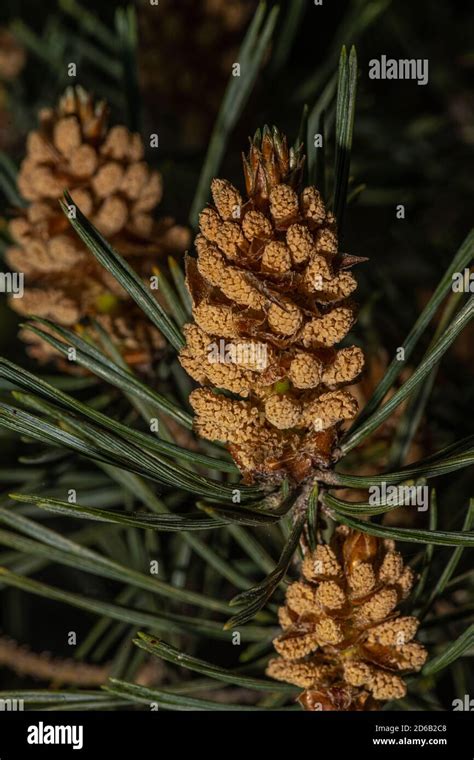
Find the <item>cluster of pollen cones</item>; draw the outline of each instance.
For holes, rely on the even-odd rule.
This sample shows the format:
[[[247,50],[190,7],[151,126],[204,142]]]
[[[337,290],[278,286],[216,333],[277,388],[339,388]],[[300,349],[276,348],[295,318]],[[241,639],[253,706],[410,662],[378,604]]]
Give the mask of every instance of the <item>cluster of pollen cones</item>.
[[[186,258],[186,280],[192,300],[193,322],[184,327],[186,343],[179,356],[183,367],[199,385],[190,395],[198,435],[226,444],[247,481],[263,480],[272,483],[288,475],[293,485],[306,479],[316,467],[331,467],[337,460],[337,441],[342,426],[356,417],[358,404],[346,387],[356,380],[365,364],[362,350],[354,345],[341,345],[356,320],[356,305],[351,299],[357,285],[351,267],[363,259],[339,252],[335,220],[315,186],[302,187],[303,156],[300,148],[289,149],[284,135],[267,127],[252,140],[249,154],[243,157],[246,198],[227,180],[215,179],[211,187],[213,202],[200,215],[195,258]],[[78,87],[68,89],[55,108],[41,111],[39,129],[30,133],[17,185],[26,203],[9,223],[14,243],[6,253],[10,268],[26,276],[25,296],[10,301],[21,314],[47,318],[75,330],[98,322],[116,342],[128,363],[148,367],[165,342],[112,276],[98,264],[71,227],[58,202],[67,188],[75,204],[145,279],[155,272],[159,257],[167,253],[182,253],[189,244],[188,231],[167,218],[157,222],[152,215],[162,195],[161,176],[144,161],[143,139],[123,126],[108,127],[108,108]],[[369,710],[406,693],[403,674],[421,669],[427,655],[423,646],[414,640],[419,620],[400,614],[398,607],[412,589],[413,575],[390,540],[383,540],[340,526],[330,543],[305,552],[300,580],[289,585],[279,617],[283,632],[274,642],[278,657],[270,661],[266,674],[304,689],[298,700],[308,710]],[[54,357],[53,348],[24,330],[31,354],[43,361]]]
[[[187,230],[174,224],[171,219],[154,220],[153,212],[162,197],[162,182],[159,173],[150,169],[144,159],[144,147],[141,137],[124,126],[108,127],[108,110],[105,103],[96,101],[79,86],[67,90],[55,109],[47,108],[40,111],[40,128],[28,134],[27,153],[18,175],[18,189],[28,205],[10,221],[10,232],[15,244],[7,251],[7,260],[11,268],[25,275],[25,293],[23,298],[11,299],[11,306],[22,314],[49,318],[64,326],[75,327],[82,320],[94,318],[108,331],[130,363],[146,365],[164,344],[161,334],[149,325],[114,278],[97,263],[71,227],[58,202],[65,189],[69,190],[74,202],[107,239],[126,257],[141,276],[149,277],[158,258],[164,254],[183,252],[189,241]],[[40,360],[50,360],[53,350],[45,342],[26,332],[24,336],[30,344],[30,353]]]
[[[301,579],[288,587],[285,606],[279,609],[279,619],[284,633],[273,641],[279,657],[271,660],[266,673],[277,680],[288,682],[304,689],[298,700],[305,709],[351,711],[378,709],[384,701],[402,698],[406,692],[403,674],[421,669],[427,657],[426,649],[414,639],[419,623],[415,616],[400,616],[396,606],[409,595],[414,579],[411,569],[405,566],[392,541],[376,538],[341,526],[336,529],[331,545],[318,545],[314,552],[308,551],[303,559]]]
[[[190,401],[196,413],[196,430],[202,437],[227,443],[234,458],[248,480],[289,474],[296,482],[304,479],[315,465],[328,466],[332,463],[340,424],[355,417],[358,404],[344,386],[355,381],[365,361],[361,349],[353,345],[338,349],[356,319],[356,308],[350,297],[358,285],[349,268],[360,259],[339,252],[335,221],[315,187],[300,188],[303,159],[300,150],[288,149],[286,138],[267,128],[252,141],[249,156],[244,158],[247,199],[228,181],[215,179],[211,186],[214,204],[200,214],[200,233],[196,239],[197,259],[187,260],[187,283],[192,297],[194,323],[185,327],[186,346],[179,357],[184,368],[202,387],[192,392]],[[214,388],[228,392],[215,394]]]

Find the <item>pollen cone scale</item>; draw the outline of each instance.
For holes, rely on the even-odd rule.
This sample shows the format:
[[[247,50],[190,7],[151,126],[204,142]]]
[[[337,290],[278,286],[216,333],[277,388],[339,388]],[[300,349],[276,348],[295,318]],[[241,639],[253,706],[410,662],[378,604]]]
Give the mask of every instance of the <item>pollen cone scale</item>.
[[[161,174],[150,169],[144,159],[144,149],[141,136],[120,125],[109,127],[107,105],[94,99],[80,87],[67,88],[55,109],[45,108],[39,114],[39,128],[28,134],[26,156],[21,165],[18,177],[18,189],[29,205],[11,220],[9,228],[14,244],[7,252],[7,260],[11,268],[25,275],[25,292],[22,298],[11,299],[11,306],[21,314],[45,317],[71,329],[93,317],[105,328],[130,363],[147,367],[164,344],[164,339],[156,329],[151,327],[116,280],[99,265],[71,227],[58,202],[65,189],[69,190],[74,202],[89,219],[144,279],[150,277],[159,258],[165,253],[182,253],[188,244],[188,232],[170,219],[154,220],[153,213],[162,196]],[[22,334],[29,345],[29,352],[42,362],[58,356],[51,347],[27,331]]]
[[[288,587],[285,606],[280,608],[279,617],[283,632],[273,643],[279,657],[271,660],[267,668],[267,675],[303,688],[299,701],[306,711],[357,711],[379,709],[385,701],[402,698],[406,693],[404,674],[420,670],[428,656],[425,647],[414,639],[419,623],[417,617],[400,615],[397,606],[410,594],[414,577],[391,540],[384,540],[340,526],[336,530],[331,544],[319,544],[313,552],[308,551],[303,560],[300,579]]]
[[[324,467],[332,465],[341,424],[356,417],[357,402],[343,386],[353,382],[363,368],[363,353],[357,346],[338,347],[356,320],[356,308],[351,298],[357,283],[350,269],[358,258],[339,253],[335,221],[315,187],[300,187],[304,158],[300,149],[288,149],[286,138],[275,129],[266,127],[252,139],[249,154],[243,157],[246,192],[245,198],[228,180],[216,179],[211,184],[213,203],[202,211],[196,241],[197,259],[187,258],[187,283],[193,302],[193,322],[185,327],[186,345],[180,355],[181,364],[202,387],[192,391],[190,401],[196,413],[195,429],[202,437],[226,443],[247,481],[277,479],[287,474],[296,481],[304,480],[314,466]],[[216,388],[230,393],[215,393]]]

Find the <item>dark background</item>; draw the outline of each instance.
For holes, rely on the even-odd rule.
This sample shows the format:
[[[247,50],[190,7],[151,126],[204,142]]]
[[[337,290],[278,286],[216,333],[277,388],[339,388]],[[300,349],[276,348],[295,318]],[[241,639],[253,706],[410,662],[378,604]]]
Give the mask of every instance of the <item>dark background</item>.
[[[352,187],[366,186],[347,210],[342,249],[371,260],[359,269],[358,301],[364,305],[357,330],[360,343],[391,355],[399,346],[472,224],[474,122],[474,98],[468,82],[474,65],[473,18],[469,3],[425,0],[384,3],[385,9],[359,34],[357,17],[349,22],[357,3],[326,0],[321,8],[308,1],[292,50],[282,70],[272,72],[271,55],[230,139],[220,173],[242,187],[240,151],[246,148],[248,136],[265,123],[274,123],[295,140],[305,102],[311,108],[337,64],[341,43],[356,44],[359,64],[358,95],[351,172]],[[151,157],[163,173],[165,192],[160,211],[186,223],[226,78],[222,63],[237,51],[246,26],[212,37],[208,48],[198,43],[199,18],[204,3],[172,2],[173,26],[147,24],[142,5],[137,5],[141,30],[138,47],[141,93],[140,129],[144,135],[159,130],[160,150]],[[76,21],[53,0],[3,1],[0,13],[0,25],[14,25],[23,41],[30,40],[26,65],[17,81],[4,86],[4,97],[11,111],[13,133],[6,152],[18,164],[23,155],[25,135],[34,126],[38,107],[52,104],[68,83],[63,61],[78,61],[80,73],[76,81],[111,101],[113,120],[124,121],[127,107],[120,81],[106,75],[88,46],[92,43]],[[472,331],[468,327],[445,359],[426,412],[428,438],[434,449],[472,433],[473,376]],[[9,589],[2,591],[3,631],[39,651],[44,649],[67,656],[70,650],[64,643],[67,630],[87,631],[92,619],[68,608]],[[396,58],[429,58],[429,85],[419,86],[413,81],[376,81],[368,79],[368,61],[383,54]],[[2,302],[0,313],[0,352],[31,367],[16,336],[17,319]],[[114,584],[61,567],[62,586],[108,599],[113,594]],[[443,479],[440,496],[448,512],[472,494],[472,474],[466,473]],[[118,2],[97,0],[84,5],[112,29]],[[2,469],[18,460],[17,445],[0,437]],[[8,671],[0,671],[0,689],[26,685]],[[7,198],[0,196],[0,217],[7,218],[13,212]],[[54,582],[58,570],[53,566],[39,576],[47,582]],[[359,3],[361,13],[375,12],[380,3]],[[406,220],[396,220],[396,205],[405,204]],[[191,76],[189,85],[178,87],[181,70]],[[426,340],[417,351],[418,358],[426,347]]]

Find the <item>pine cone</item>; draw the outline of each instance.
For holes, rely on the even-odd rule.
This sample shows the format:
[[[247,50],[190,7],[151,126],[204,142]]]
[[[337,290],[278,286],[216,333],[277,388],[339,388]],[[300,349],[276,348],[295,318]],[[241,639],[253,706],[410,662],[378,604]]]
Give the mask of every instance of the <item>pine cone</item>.
[[[363,368],[363,352],[355,346],[339,349],[334,346],[345,337],[355,320],[355,306],[349,299],[357,284],[348,268],[356,259],[339,253],[334,217],[326,209],[317,188],[307,187],[299,193],[303,158],[300,151],[288,150],[285,137],[267,128],[253,140],[244,168],[248,198],[244,201],[237,189],[225,180],[215,179],[211,186],[215,207],[206,208],[200,215],[200,233],[196,240],[197,260],[187,259],[187,282],[193,301],[194,323],[185,327],[186,345],[179,358],[184,368],[199,383],[208,387],[195,390],[189,399],[197,415],[196,430],[203,437],[228,443],[233,457],[248,480],[290,473],[297,482],[307,476],[314,465],[328,466],[332,463],[340,424],[355,417],[358,403],[342,386],[353,381]],[[213,393],[213,386],[240,396],[237,400]]]
[[[27,155],[21,166],[18,179],[19,191],[31,205],[10,222],[10,232],[17,245],[7,251],[7,261],[12,268],[25,274],[26,284],[24,298],[11,300],[11,306],[20,313],[49,318],[70,328],[86,317],[95,317],[114,338],[128,361],[146,366],[165,342],[158,331],[149,324],[116,280],[98,264],[71,227],[57,202],[67,187],[74,201],[83,212],[144,278],[150,276],[156,257],[161,254],[182,252],[188,244],[188,231],[167,218],[155,223],[151,214],[162,195],[161,176],[143,161],[143,144],[140,136],[129,132],[125,126],[107,127],[107,108],[105,102],[96,102],[79,87],[68,89],[55,110],[45,108],[40,114],[40,129],[30,133],[27,142]],[[57,355],[48,345],[26,332],[22,336],[30,342],[30,353],[42,361]]]
[[[383,701],[400,698],[406,694],[406,686],[400,674],[420,670],[428,654],[421,644],[413,640],[419,624],[415,617],[400,617],[396,607],[410,592],[414,580],[410,567],[405,567],[393,541],[380,539],[340,526],[336,531],[331,545],[319,545],[314,552],[307,552],[302,565],[302,579],[288,586],[285,606],[279,609],[280,623],[285,632],[272,643],[280,656],[270,661],[267,670],[268,676],[303,687],[304,691],[298,699],[306,710],[333,710],[346,711],[378,709]]]

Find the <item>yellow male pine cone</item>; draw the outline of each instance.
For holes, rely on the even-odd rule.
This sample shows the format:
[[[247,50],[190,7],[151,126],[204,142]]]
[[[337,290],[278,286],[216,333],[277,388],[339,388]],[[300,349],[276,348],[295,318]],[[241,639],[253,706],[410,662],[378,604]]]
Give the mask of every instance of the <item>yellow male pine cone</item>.
[[[187,282],[193,301],[194,323],[185,327],[186,345],[179,358],[187,372],[204,387],[193,391],[190,400],[196,414],[195,428],[202,437],[226,443],[247,480],[289,474],[297,481],[307,476],[314,465],[328,466],[332,463],[339,429],[344,421],[354,419],[358,403],[342,386],[354,381],[363,368],[363,352],[356,346],[336,348],[354,323],[356,308],[350,297],[357,283],[349,269],[358,259],[339,253],[334,216],[327,210],[316,187],[299,188],[304,158],[299,150],[288,149],[285,136],[267,127],[252,140],[249,155],[243,158],[247,193],[246,200],[227,180],[215,179],[211,187],[214,204],[200,214],[200,233],[196,238],[197,260],[187,259]],[[233,398],[212,392],[215,387],[235,394]]]
[[[21,165],[17,188],[30,205],[10,222],[10,232],[16,244],[7,251],[7,260],[12,269],[24,273],[26,284],[23,298],[11,299],[11,305],[18,313],[49,318],[64,326],[73,327],[89,316],[97,319],[115,340],[128,362],[148,366],[156,350],[164,345],[163,337],[147,321],[115,279],[98,264],[71,227],[58,202],[66,188],[80,209],[143,277],[149,277],[158,254],[184,251],[189,242],[187,230],[166,219],[156,223],[151,215],[162,196],[161,175],[150,169],[143,159],[144,150],[141,137],[128,131],[125,126],[108,127],[108,110],[105,102],[97,102],[80,87],[67,89],[55,110],[48,108],[40,111],[40,128],[30,133],[27,140],[27,154]],[[30,353],[44,362],[56,355],[49,345],[26,332],[23,337],[30,343]]]
[[[413,573],[404,563],[392,540],[384,540],[339,526],[330,545],[318,545],[315,551],[306,553],[302,567],[302,578],[288,587],[285,606],[279,609],[279,619],[284,633],[272,642],[279,656],[268,663],[267,674],[275,679],[293,684],[304,689],[298,700],[306,710],[325,710],[354,711],[378,709],[384,701],[401,698],[407,693],[403,674],[421,669],[427,657],[426,649],[414,639],[419,623],[416,617],[398,615],[397,606],[410,592],[413,582]]]

